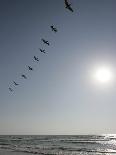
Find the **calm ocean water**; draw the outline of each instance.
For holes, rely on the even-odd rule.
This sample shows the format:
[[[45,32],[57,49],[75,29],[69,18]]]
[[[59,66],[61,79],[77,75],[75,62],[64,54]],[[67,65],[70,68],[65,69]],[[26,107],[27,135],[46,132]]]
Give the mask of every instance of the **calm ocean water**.
[[[18,152],[24,152],[42,155],[116,155],[116,135],[112,134],[114,135],[78,135],[62,136],[64,135],[58,136],[30,136],[10,136],[12,135],[6,136],[0,136],[0,149],[6,149]]]

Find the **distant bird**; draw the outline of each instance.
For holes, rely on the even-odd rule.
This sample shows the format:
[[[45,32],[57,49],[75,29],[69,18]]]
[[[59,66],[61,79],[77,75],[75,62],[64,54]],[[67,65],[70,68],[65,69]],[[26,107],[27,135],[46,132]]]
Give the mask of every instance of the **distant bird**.
[[[39,61],[38,57],[34,56],[34,60]]]
[[[68,3],[68,0],[65,0],[65,8],[71,10],[69,11],[74,12],[72,8],[71,9],[71,4]]]
[[[15,91],[10,87],[9,86],[9,91],[11,92]]]
[[[44,42],[43,43],[48,45],[49,47],[50,43],[46,40],[44,39],[40,39]]]
[[[39,48],[40,52],[45,53],[43,54],[47,53],[45,51],[45,48],[44,50]]]
[[[32,71],[33,71],[33,68],[30,66],[28,66],[28,69]]]
[[[21,76],[25,79],[27,79],[26,75],[22,74]]]
[[[16,86],[20,85],[14,81],[13,82],[15,86]]]
[[[54,31],[56,33],[58,31],[53,25],[51,26],[50,26],[53,32]]]

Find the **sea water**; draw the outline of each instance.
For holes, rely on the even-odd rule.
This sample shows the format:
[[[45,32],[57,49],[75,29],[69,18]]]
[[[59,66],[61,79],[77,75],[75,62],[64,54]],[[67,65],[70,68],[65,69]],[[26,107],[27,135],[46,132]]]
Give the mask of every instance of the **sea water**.
[[[23,152],[36,154],[41,155],[116,155],[116,135],[112,134],[114,135],[109,134],[111,135],[46,135],[48,136],[41,135],[43,136],[37,135],[15,135],[0,136],[0,149],[11,150],[17,152]]]

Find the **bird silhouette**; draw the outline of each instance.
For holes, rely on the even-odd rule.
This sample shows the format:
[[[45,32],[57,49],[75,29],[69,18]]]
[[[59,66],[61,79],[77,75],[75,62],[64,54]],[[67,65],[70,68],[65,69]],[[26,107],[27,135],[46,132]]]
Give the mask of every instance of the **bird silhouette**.
[[[54,31],[56,33],[58,31],[53,25],[51,26],[50,26],[53,32]]]
[[[44,39],[40,39],[44,42],[43,43],[48,45],[49,47],[50,43],[46,40]]]
[[[74,11],[71,6],[71,4],[69,4],[67,0],[65,0],[65,8],[71,11],[71,12],[75,12]]]
[[[40,52],[45,53],[43,54],[47,53],[45,51],[45,49],[40,49],[39,47]]]
[[[15,91],[10,87],[9,86],[9,91],[11,92]]]
[[[20,85],[14,81],[13,82],[15,86],[16,86]]]
[[[37,61],[39,61],[39,58],[35,56],[34,55],[34,60]]]
[[[21,76],[25,79],[27,79],[26,75],[22,74]]]
[[[28,66],[28,69],[32,71],[34,69],[30,66]]]

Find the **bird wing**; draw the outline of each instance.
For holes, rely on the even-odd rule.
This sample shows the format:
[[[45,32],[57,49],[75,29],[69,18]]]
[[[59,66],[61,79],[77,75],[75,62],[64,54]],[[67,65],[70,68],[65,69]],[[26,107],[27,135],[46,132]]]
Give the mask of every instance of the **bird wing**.
[[[67,6],[68,5],[68,1],[66,0],[65,1],[65,5]]]
[[[69,5],[68,9],[73,12],[73,10]]]

